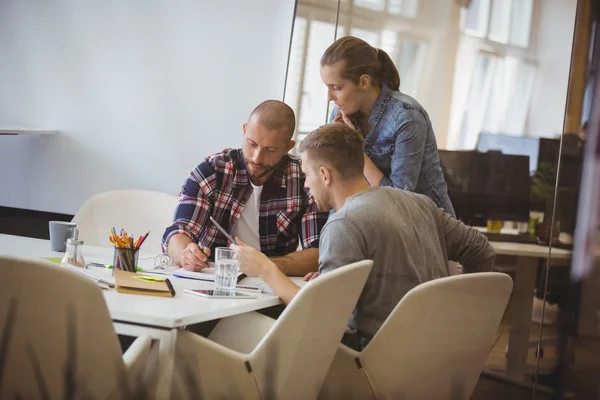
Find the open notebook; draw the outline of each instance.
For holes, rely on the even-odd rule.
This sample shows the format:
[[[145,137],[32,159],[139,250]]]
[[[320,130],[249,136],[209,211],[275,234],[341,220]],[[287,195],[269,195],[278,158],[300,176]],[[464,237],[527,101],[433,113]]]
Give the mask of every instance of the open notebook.
[[[171,283],[167,278],[148,276],[121,270],[115,270],[115,284],[117,291],[121,293],[147,295],[163,297],[174,297],[175,292]]]

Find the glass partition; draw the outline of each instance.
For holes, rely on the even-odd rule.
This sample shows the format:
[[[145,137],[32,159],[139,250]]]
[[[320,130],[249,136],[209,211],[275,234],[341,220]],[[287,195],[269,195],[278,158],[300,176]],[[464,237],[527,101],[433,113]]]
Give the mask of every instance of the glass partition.
[[[297,122],[296,126],[295,139],[299,142],[311,131],[326,123],[327,119],[327,88],[321,81],[319,65],[322,54],[336,38],[339,2],[335,0],[299,0],[297,3],[286,87],[284,100],[295,111]]]
[[[553,337],[558,337],[559,294],[555,295],[554,282],[569,282],[570,253],[576,228],[575,219],[580,187],[572,184],[580,174],[582,142],[574,139],[585,128],[567,127],[574,84],[573,44],[578,0],[298,0],[285,96],[285,100],[295,111],[297,120],[296,141],[300,142],[311,131],[328,122],[332,104],[328,103],[327,90],[320,77],[320,59],[326,48],[338,38],[348,35],[356,36],[389,54],[400,73],[400,91],[414,97],[428,112],[435,134],[441,166],[458,219],[485,232],[497,251],[496,270],[512,276],[515,288],[481,378],[472,398],[515,398],[535,392],[540,396],[556,393],[557,363],[561,356]],[[587,120],[582,104],[577,123]],[[583,102],[590,109],[590,89]],[[550,323],[554,311],[554,326]]]
[[[600,51],[600,39],[597,34],[599,8],[595,1],[579,0],[577,8],[564,128],[556,151],[556,179],[547,182],[552,188],[552,222],[546,226],[551,246],[548,262],[542,267],[537,287],[537,311],[541,318],[541,324],[533,341],[537,356],[536,390],[551,391],[559,398],[598,398],[600,391],[598,380],[600,372],[600,271],[598,237],[598,202],[600,198],[598,175],[598,142],[600,89],[596,78]]]

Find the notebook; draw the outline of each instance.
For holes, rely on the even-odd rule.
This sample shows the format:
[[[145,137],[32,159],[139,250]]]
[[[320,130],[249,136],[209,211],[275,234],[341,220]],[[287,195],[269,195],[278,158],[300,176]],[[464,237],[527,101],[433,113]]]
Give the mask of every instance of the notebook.
[[[121,293],[157,296],[162,297],[174,297],[175,293],[174,289],[170,281],[166,278],[143,275],[131,272],[120,270],[115,270],[115,282],[116,290]]]

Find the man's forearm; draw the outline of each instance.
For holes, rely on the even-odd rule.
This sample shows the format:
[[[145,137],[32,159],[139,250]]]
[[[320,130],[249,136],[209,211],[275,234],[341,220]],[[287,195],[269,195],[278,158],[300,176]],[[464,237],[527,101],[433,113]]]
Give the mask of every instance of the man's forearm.
[[[463,262],[463,270],[465,273],[480,272],[489,272],[493,270],[496,255],[495,250],[491,244],[487,242],[484,249],[476,259]]]
[[[473,228],[466,225],[441,209],[437,209],[440,215],[443,223],[447,249],[449,260],[457,262],[462,265],[464,273],[479,272],[484,272],[492,270],[495,258],[495,249],[481,232]]]
[[[167,247],[167,251],[168,255],[172,257],[176,265],[182,266],[182,256],[183,252],[188,245],[193,242],[191,238],[184,234],[174,234],[169,240]]]
[[[285,256],[271,258],[271,260],[279,269],[282,273],[288,276],[304,276],[310,272],[316,272],[319,266],[318,262],[319,256],[319,250],[315,248],[311,248],[291,253]]]

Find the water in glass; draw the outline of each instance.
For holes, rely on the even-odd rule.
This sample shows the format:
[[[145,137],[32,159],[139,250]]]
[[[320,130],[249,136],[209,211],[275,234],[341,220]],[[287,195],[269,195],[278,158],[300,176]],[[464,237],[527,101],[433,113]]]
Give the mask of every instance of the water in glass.
[[[216,288],[221,289],[235,289],[237,281],[237,277],[239,268],[239,261],[231,259],[221,259],[216,261],[216,275],[215,280]]]

